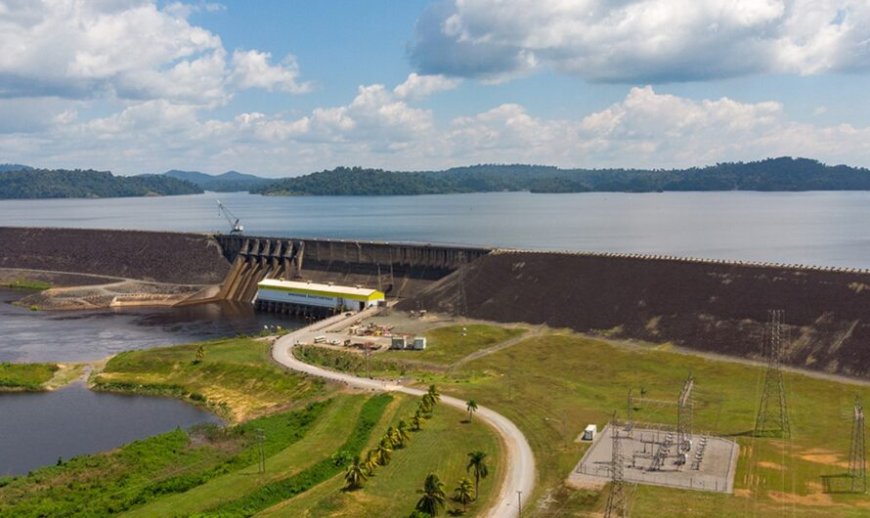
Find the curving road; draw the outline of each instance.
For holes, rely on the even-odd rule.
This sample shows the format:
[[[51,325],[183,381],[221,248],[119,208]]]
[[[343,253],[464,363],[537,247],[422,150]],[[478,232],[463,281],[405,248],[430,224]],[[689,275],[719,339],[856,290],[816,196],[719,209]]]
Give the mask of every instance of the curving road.
[[[507,471],[496,501],[483,515],[487,518],[504,518],[519,516],[518,507],[518,493],[521,493],[524,505],[534,488],[535,474],[535,465],[533,453],[524,435],[510,420],[490,409],[480,405],[476,415],[495,430],[501,437],[506,447],[506,460]],[[341,324],[345,319],[344,315],[338,315],[279,338],[274,344],[272,350],[273,359],[289,369],[334,381],[365,390],[400,392],[416,396],[424,395],[425,391],[385,381],[362,378],[339,372],[331,371],[302,362],[293,356],[292,349],[297,343],[311,343],[313,336]],[[462,411],[466,411],[466,402],[450,396],[442,396],[440,401]],[[354,314],[354,318],[370,316],[375,310],[367,310],[358,314]]]

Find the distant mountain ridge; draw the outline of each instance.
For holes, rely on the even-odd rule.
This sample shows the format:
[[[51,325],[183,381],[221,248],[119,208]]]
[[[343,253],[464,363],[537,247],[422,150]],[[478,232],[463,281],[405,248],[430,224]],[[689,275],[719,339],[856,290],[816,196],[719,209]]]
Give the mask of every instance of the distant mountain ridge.
[[[162,174],[165,176],[187,181],[208,191],[223,192],[228,192],[249,191],[257,189],[274,182],[274,179],[268,179],[249,174],[241,173],[237,171],[230,171],[217,175],[212,175],[196,171],[171,170]]]
[[[781,157],[752,162],[722,163],[707,167],[668,170],[628,169],[561,169],[550,166],[528,165],[479,165],[435,171],[400,172],[371,169],[341,167],[297,177],[280,179],[251,192],[268,195],[410,195],[482,192],[525,191],[537,193],[705,191],[757,191],[870,190],[870,170],[842,165],[829,166],[813,159]]]
[[[159,175],[116,176],[106,171],[82,170],[52,170],[32,169],[9,171],[0,174],[0,199],[80,198],[130,197],[176,195],[203,193],[201,188],[189,182]]]

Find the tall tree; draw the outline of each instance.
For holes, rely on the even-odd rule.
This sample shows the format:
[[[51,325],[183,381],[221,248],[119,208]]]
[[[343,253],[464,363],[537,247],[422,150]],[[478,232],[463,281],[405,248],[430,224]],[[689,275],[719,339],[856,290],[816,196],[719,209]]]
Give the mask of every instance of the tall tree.
[[[385,466],[389,463],[391,459],[392,449],[390,442],[387,438],[382,438],[375,450],[375,457],[379,465]]]
[[[454,500],[462,504],[465,511],[469,503],[475,499],[475,494],[472,483],[468,478],[462,478],[454,491]]]
[[[475,499],[479,494],[479,487],[480,479],[488,477],[488,467],[486,463],[487,453],[480,451],[475,451],[468,453],[468,463],[466,469],[467,472],[472,472],[475,478]]]
[[[351,490],[355,490],[361,488],[367,478],[366,468],[359,455],[356,455],[346,469],[345,479],[346,483],[346,489]]]
[[[438,512],[444,507],[446,498],[444,491],[444,485],[436,474],[431,473],[425,478],[423,489],[420,491],[421,497],[416,506],[417,510],[427,513],[433,517],[437,516]]]
[[[403,445],[410,439],[409,427],[406,421],[402,419],[399,422],[396,428],[398,435],[401,440]]]
[[[471,421],[473,417],[473,414],[478,410],[478,406],[475,400],[471,399],[472,400],[468,400],[466,406],[469,418],[469,421]]]

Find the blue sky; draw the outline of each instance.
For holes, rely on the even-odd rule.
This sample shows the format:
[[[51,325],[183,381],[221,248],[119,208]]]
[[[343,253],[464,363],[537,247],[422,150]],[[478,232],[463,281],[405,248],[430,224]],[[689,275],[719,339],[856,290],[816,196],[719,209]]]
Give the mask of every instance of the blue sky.
[[[680,167],[785,155],[813,157],[828,162],[870,166],[870,73],[870,5],[864,0],[368,0],[183,2],[142,0],[0,0],[0,161],[51,167],[108,169],[125,175],[176,168],[218,172],[233,169],[269,176],[288,176],[344,165],[413,170],[482,163],[540,163],[568,167]]]

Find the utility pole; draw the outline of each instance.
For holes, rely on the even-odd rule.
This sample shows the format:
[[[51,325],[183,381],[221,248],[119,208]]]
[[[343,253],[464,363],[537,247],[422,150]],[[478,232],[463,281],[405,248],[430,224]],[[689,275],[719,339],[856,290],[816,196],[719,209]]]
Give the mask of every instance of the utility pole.
[[[266,437],[264,429],[258,428],[255,430],[257,443],[258,453],[258,473],[263,474],[265,473],[265,450],[264,445]]]
[[[866,493],[867,489],[866,457],[865,444],[864,419],[863,408],[857,396],[854,405],[852,437],[850,451],[849,474],[851,481],[851,490],[855,493]]]
[[[624,480],[623,465],[623,461],[620,449],[620,441],[619,430],[616,419],[616,413],[614,412],[610,427],[612,438],[611,483],[610,494],[609,492],[605,513],[605,518],[628,518],[628,507],[626,490]]]
[[[468,312],[466,291],[465,286],[465,278],[467,261],[465,252],[461,251],[458,254],[458,262],[459,266],[457,271],[458,275],[457,284],[457,300],[454,309],[454,313],[456,317],[467,316]]]
[[[522,512],[522,502],[521,498],[522,496],[522,492],[521,490],[517,490],[518,502],[518,512],[517,517],[521,518]]]
[[[783,323],[783,310],[771,310],[767,333],[767,349],[766,354],[767,362],[762,393],[755,425],[754,433],[755,437],[768,436],[778,436],[785,439],[789,439],[791,435],[787,401],[783,377],[782,360],[784,352]]]

